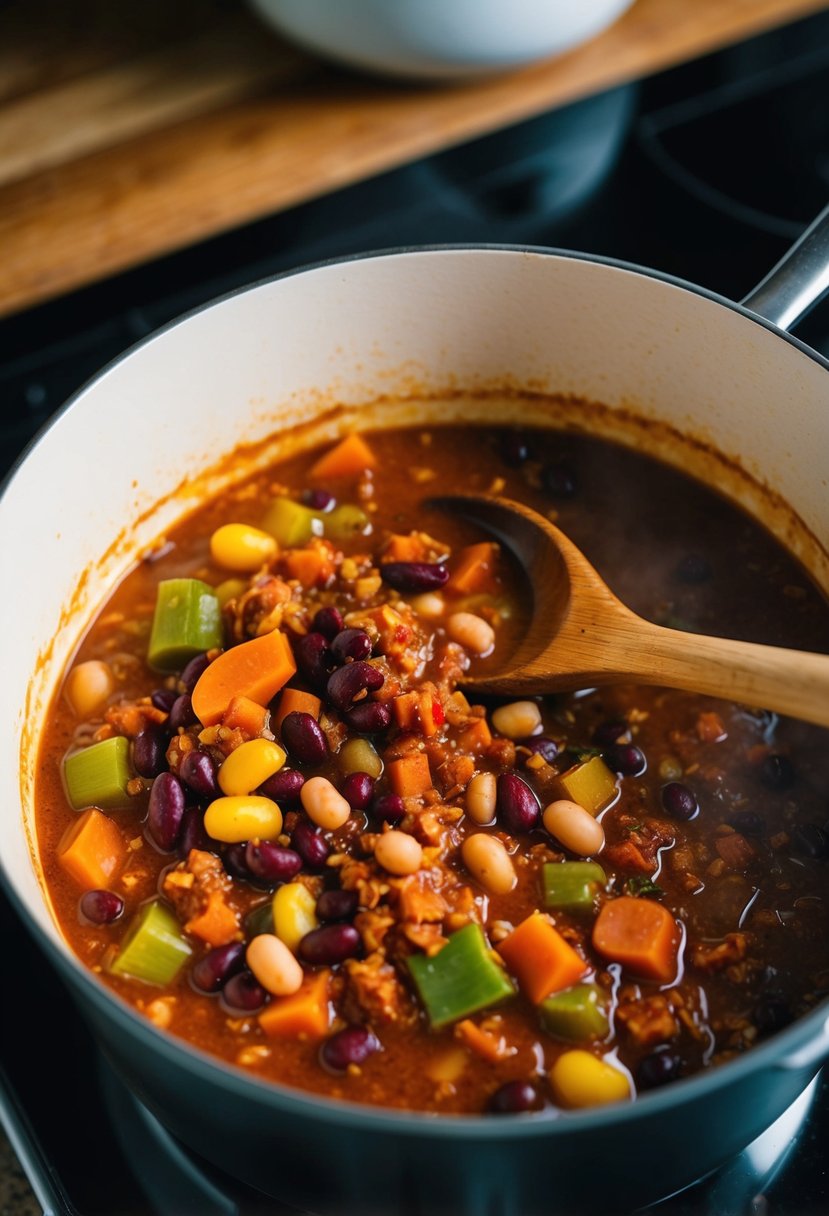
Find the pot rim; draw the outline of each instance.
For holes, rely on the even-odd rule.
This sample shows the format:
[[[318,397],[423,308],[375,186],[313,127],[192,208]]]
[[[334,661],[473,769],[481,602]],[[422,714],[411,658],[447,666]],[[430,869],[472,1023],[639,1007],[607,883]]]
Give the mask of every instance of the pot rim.
[[[141,1039],[145,1047],[170,1059],[171,1063],[229,1088],[261,1105],[275,1105],[331,1126],[354,1125],[373,1131],[487,1141],[573,1134],[613,1127],[620,1121],[655,1116],[689,1100],[706,1100],[733,1080],[770,1066],[784,1066],[783,1059],[814,1038],[828,1037],[827,1001],[740,1057],[637,1097],[635,1101],[579,1111],[539,1112],[538,1116],[523,1119],[399,1110],[326,1097],[255,1076],[193,1046],[184,1039],[160,1030],[113,991],[97,980],[63,941],[60,945],[29,919],[27,909],[0,854],[0,882],[27,929],[60,970],[67,970],[99,1009],[123,1023],[124,1029]],[[528,255],[594,264],[666,283],[742,315],[829,371],[829,359],[768,319],[715,292],[674,275],[620,259],[545,246],[505,243],[467,242],[392,247],[332,257],[292,268],[238,287],[189,310],[143,337],[102,367],[68,398],[28,443],[0,483],[0,509],[10,484],[49,431],[86,392],[145,346],[194,317],[237,296],[301,274],[358,261],[381,258],[414,257],[425,254],[492,253]],[[808,1060],[802,1067],[816,1072],[820,1060]]]

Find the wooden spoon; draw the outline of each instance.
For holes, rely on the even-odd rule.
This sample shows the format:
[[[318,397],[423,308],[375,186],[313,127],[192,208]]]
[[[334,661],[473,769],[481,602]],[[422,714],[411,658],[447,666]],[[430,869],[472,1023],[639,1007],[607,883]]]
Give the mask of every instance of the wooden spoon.
[[[530,580],[534,597],[532,619],[506,669],[470,679],[464,685],[481,693],[531,695],[630,681],[703,693],[829,726],[829,656],[678,631],[652,624],[632,612],[616,598],[578,548],[560,530],[538,513],[516,502],[487,496],[461,495],[436,498],[428,504],[468,519],[495,535],[515,556]]]

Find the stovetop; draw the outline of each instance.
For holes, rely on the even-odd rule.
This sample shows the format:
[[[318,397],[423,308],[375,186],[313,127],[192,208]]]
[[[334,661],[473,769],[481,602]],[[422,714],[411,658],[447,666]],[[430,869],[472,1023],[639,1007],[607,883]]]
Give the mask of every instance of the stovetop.
[[[7,470],[50,415],[96,371],[139,339],[184,311],[244,284],[324,258],[416,244],[487,242],[568,248],[652,266],[738,300],[763,277],[829,196],[829,12],[663,73],[604,93],[303,205],[0,323],[0,475]],[[289,1210],[253,1194],[182,1151],[120,1085],[105,1063],[57,978],[48,970],[0,891],[0,940],[4,945],[4,999],[0,1004],[0,1116],[25,1166],[45,1212],[89,1216],[273,1216]],[[717,1175],[648,1211],[663,1216],[826,1216],[829,1200],[823,1149],[829,1135],[829,1081],[819,1078],[785,1117]],[[829,306],[822,307],[797,328],[799,337],[829,355]]]

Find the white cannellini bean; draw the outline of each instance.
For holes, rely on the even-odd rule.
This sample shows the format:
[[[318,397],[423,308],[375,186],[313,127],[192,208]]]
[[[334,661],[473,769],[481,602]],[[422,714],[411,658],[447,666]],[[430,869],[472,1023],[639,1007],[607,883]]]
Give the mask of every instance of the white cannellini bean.
[[[494,895],[507,894],[515,885],[517,880],[513,862],[502,842],[495,836],[484,833],[475,833],[464,840],[461,849],[462,858],[467,868],[485,890]]]
[[[349,818],[351,811],[350,805],[329,780],[321,776],[315,776],[306,781],[302,787],[300,794],[302,805],[311,820],[318,826],[325,830],[332,831],[342,827]]]
[[[260,984],[272,995],[281,996],[291,995],[299,990],[303,982],[304,974],[302,967],[286,944],[273,934],[264,933],[254,937],[249,944],[246,951],[246,963]]]
[[[445,608],[445,601],[440,594],[433,592],[426,592],[412,598],[409,602],[412,609],[420,616],[426,619],[435,619],[443,615]]]
[[[563,799],[552,802],[543,810],[542,819],[545,829],[570,851],[584,857],[590,857],[600,852],[605,842],[605,835],[601,824],[582,806],[570,800]]]
[[[465,802],[467,815],[476,823],[482,826],[486,826],[494,821],[496,814],[497,782],[495,773],[485,771],[476,774],[472,777],[467,788]]]
[[[467,612],[456,612],[449,616],[446,623],[446,629],[450,638],[471,652],[479,656],[484,656],[490,653],[495,643],[495,632],[491,625],[481,617]]]
[[[391,874],[403,876],[415,873],[422,866],[423,850],[419,842],[406,832],[393,829],[382,834],[376,844],[374,854],[376,861]]]
[[[514,740],[526,738],[534,734],[541,724],[541,713],[538,704],[533,701],[526,700],[513,702],[500,706],[491,713],[491,722],[496,731],[507,738]]]

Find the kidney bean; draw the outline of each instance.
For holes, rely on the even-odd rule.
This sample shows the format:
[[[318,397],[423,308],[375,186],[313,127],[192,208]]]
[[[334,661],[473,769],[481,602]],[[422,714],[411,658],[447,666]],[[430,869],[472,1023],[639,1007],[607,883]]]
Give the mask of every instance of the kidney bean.
[[[208,753],[195,749],[183,755],[179,768],[179,775],[181,779],[194,793],[203,798],[212,798],[218,794],[217,768],[215,759]]]
[[[727,823],[737,831],[747,836],[759,836],[763,834],[764,828],[763,820],[758,813],[750,811],[737,811],[728,817]]]
[[[328,754],[328,747],[325,735],[314,716],[308,712],[295,711],[286,715],[281,724],[280,733],[283,744],[293,758],[303,764],[311,766],[317,766],[323,763]]]
[[[206,652],[195,656],[188,662],[181,673],[180,680],[185,692],[192,694],[196,684],[203,673],[209,664],[209,662]]]
[[[615,719],[599,723],[592,734],[592,742],[601,747],[610,746],[616,743],[629,732],[629,725],[625,720]]]
[[[331,923],[322,926],[306,934],[299,943],[298,952],[301,959],[308,964],[318,966],[332,966],[357,955],[361,949],[362,941],[360,934],[354,926],[349,924]]]
[[[166,772],[157,776],[154,780],[150,792],[147,821],[147,829],[154,843],[162,852],[170,852],[175,848],[181,832],[185,808],[185,796],[182,784],[173,774]]]
[[[313,511],[326,512],[333,509],[336,504],[335,496],[330,492],[321,488],[307,489],[302,492],[301,499],[302,503]]]
[[[323,867],[330,853],[330,847],[324,836],[306,820],[300,818],[294,827],[291,840],[292,846],[299,854],[306,866],[312,869],[319,869]]]
[[[312,621],[311,627],[312,631],[319,633],[326,639],[330,641],[344,629],[344,622],[341,612],[335,606],[324,606],[317,611]]]
[[[340,786],[340,792],[352,809],[359,810],[367,809],[372,799],[374,787],[374,780],[369,774],[361,772],[354,772],[346,776]]]
[[[345,722],[351,729],[363,734],[373,735],[380,733],[388,728],[391,722],[391,710],[388,704],[380,702],[361,701],[343,714]]]
[[[211,949],[193,964],[190,975],[193,986],[202,992],[211,993],[219,991],[231,976],[241,971],[244,966],[245,942],[234,942],[229,944]]]
[[[222,1002],[231,1012],[254,1012],[262,1008],[268,1002],[269,997],[265,990],[258,982],[249,970],[243,970],[230,977],[223,987],[221,996]]]
[[[354,628],[346,628],[337,634],[331,642],[331,653],[337,663],[342,664],[349,660],[364,660],[369,658],[373,648],[371,640],[365,630]]]
[[[636,1071],[636,1079],[637,1087],[641,1089],[650,1089],[658,1087],[676,1080],[680,1076],[681,1061],[678,1055],[670,1050],[659,1049],[644,1057],[640,1062]]]
[[[522,1080],[514,1080],[505,1083],[495,1091],[490,1100],[490,1109],[493,1113],[504,1114],[511,1114],[524,1113],[541,1108],[536,1088],[528,1081]]]
[[[398,591],[417,593],[435,590],[445,585],[449,578],[448,568],[443,563],[409,562],[386,562],[379,567],[383,581]]]
[[[578,478],[571,464],[565,460],[559,460],[549,465],[542,470],[541,478],[543,487],[546,492],[555,498],[564,499],[572,498],[577,492],[579,488]]]
[[[773,790],[780,791],[787,789],[793,784],[795,777],[795,771],[791,761],[787,756],[777,753],[769,753],[764,757],[759,770],[760,779],[765,786]]]
[[[395,823],[402,819],[406,813],[405,805],[402,798],[398,795],[392,794],[385,794],[374,799],[371,805],[371,813],[377,818],[384,822]]]
[[[345,1072],[350,1065],[360,1065],[381,1048],[380,1042],[370,1030],[363,1026],[349,1026],[329,1037],[322,1045],[320,1051],[320,1062],[331,1071],[337,1073]]]
[[[316,907],[316,914],[319,920],[325,922],[351,920],[357,911],[359,900],[358,891],[333,888],[322,892],[318,899]]]
[[[337,710],[344,711],[350,709],[355,699],[359,694],[378,690],[384,684],[384,677],[381,671],[364,661],[355,661],[334,671],[328,679],[326,687],[327,697]]]
[[[169,731],[174,734],[178,732],[180,728],[184,728],[195,723],[197,719],[193,711],[190,694],[184,693],[177,697],[171,708],[166,724]]]
[[[299,669],[309,682],[318,688],[325,684],[332,661],[327,639],[321,632],[311,632],[298,640],[295,645],[295,655]]]
[[[606,749],[603,754],[604,759],[611,769],[623,776],[638,776],[644,773],[647,767],[647,760],[641,749],[632,744],[616,744]]]
[[[497,783],[496,802],[497,815],[509,832],[515,834],[529,832],[537,825],[540,815],[540,807],[535,794],[521,778],[511,772],[499,775]]]
[[[253,876],[269,883],[277,883],[288,882],[297,875],[302,868],[303,862],[299,854],[294,850],[280,846],[268,841],[248,841],[245,846],[245,865]]]
[[[79,908],[82,915],[86,920],[94,924],[110,924],[120,917],[124,909],[124,900],[113,892],[102,889],[86,891],[79,901]]]
[[[662,806],[666,813],[676,820],[683,821],[689,821],[696,817],[699,811],[698,801],[692,791],[686,786],[679,782],[670,782],[662,787],[660,797]]]
[[[294,804],[299,801],[302,787],[305,780],[303,774],[296,770],[284,768],[270,777],[259,787],[259,794],[270,798],[280,804]]]
[[[178,695],[174,690],[166,689],[156,689],[151,694],[151,702],[154,707],[161,710],[166,713],[169,713]]]
[[[192,849],[204,851],[210,851],[210,842],[204,826],[204,814],[202,808],[193,806],[185,808],[177,851],[180,857],[186,859]]]
[[[152,778],[160,774],[166,767],[166,737],[160,728],[155,725],[150,725],[135,736],[132,756],[134,768],[139,775],[146,778]]]
[[[534,755],[538,755],[548,763],[552,763],[558,754],[560,749],[557,741],[546,736],[541,735],[532,737],[521,739],[517,745],[528,750]]]

